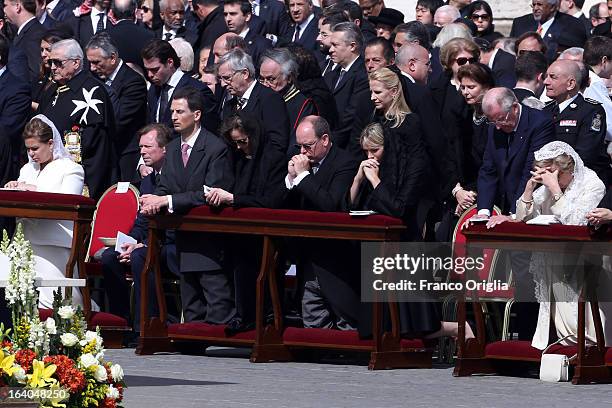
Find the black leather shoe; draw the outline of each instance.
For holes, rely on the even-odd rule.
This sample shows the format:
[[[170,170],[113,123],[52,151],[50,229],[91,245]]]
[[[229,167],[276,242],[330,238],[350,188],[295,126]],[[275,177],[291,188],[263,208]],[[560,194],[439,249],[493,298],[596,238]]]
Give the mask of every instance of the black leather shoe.
[[[244,323],[241,318],[236,318],[231,319],[226,325],[225,330],[225,334],[228,336],[232,336],[238,333],[252,330],[256,327],[254,322],[248,323]]]

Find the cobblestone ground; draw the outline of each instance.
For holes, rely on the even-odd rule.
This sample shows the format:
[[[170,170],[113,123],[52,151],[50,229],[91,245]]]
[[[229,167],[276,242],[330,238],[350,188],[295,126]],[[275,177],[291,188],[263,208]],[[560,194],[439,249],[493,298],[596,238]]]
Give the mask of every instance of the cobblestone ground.
[[[298,408],[369,407],[502,407],[525,408],[571,407],[612,407],[612,385],[588,385],[574,386],[569,383],[543,383],[539,379],[489,376],[452,378],[452,367],[437,365],[432,369],[413,370],[369,371],[362,361],[352,365],[339,364],[287,363],[251,364],[246,349],[209,349],[207,356],[191,356],[175,354],[148,356],[136,356],[133,349],[107,350],[107,358],[123,366],[129,388],[125,395],[125,407],[133,408],[174,407],[178,408],[203,407],[259,407],[272,408],[283,407]]]

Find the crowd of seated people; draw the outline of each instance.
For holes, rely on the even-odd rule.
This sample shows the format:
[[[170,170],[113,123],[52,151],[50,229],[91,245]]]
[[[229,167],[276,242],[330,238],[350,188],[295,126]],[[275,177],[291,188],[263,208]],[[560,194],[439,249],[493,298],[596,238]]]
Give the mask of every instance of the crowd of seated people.
[[[574,1],[571,8],[558,0],[532,0],[532,13],[514,19],[509,38],[496,31],[493,9],[487,2],[417,0],[415,22],[378,0],[326,0],[316,5],[310,0],[0,0],[0,185],[12,188],[60,193],[83,193],[97,200],[114,182],[130,182],[140,187],[140,210],[130,234],[137,242],[103,252],[104,285],[110,312],[130,319],[136,331],[142,324],[139,314],[131,317],[126,272],[131,271],[138,295],[147,243],[147,216],[186,213],[196,206],[283,208],[328,212],[366,209],[401,219],[406,226],[403,241],[449,241],[459,217],[474,204],[489,228],[504,222],[527,220],[539,214],[554,214],[565,224],[604,226],[612,221],[610,194],[604,197],[610,178],[612,127],[612,31],[605,2],[595,5],[587,14]],[[161,264],[180,282],[181,320],[225,324],[228,336],[255,327],[255,284],[263,243],[261,238],[168,230],[161,244]],[[297,305],[292,305],[303,327],[362,330],[369,317],[362,315],[356,242],[285,240],[282,259],[297,265]],[[535,290],[534,279],[548,279],[530,258],[518,254],[512,262],[518,297],[519,338],[534,338],[534,345],[542,348],[549,342],[546,322],[552,312],[560,337],[575,329],[570,310],[541,308],[539,319],[529,303],[544,299]],[[29,222],[26,227],[41,269],[63,270],[73,229],[67,224]],[[456,336],[457,324],[442,321],[438,305],[406,304],[399,308],[403,335],[425,337]],[[155,316],[157,300],[152,286],[148,313]],[[490,215],[496,205],[502,215]]]

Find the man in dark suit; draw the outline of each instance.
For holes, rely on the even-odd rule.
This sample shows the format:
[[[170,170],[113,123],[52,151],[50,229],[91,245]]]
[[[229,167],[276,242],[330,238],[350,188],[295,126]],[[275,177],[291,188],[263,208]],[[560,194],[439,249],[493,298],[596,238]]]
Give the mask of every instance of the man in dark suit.
[[[584,25],[587,35],[589,35],[591,31],[592,27],[589,18],[586,17],[582,10],[585,0],[564,0],[559,2],[559,12],[565,13],[578,19]]]
[[[164,208],[170,212],[185,213],[191,209],[205,204],[203,186],[220,188],[231,193],[234,181],[230,155],[227,145],[220,139],[200,126],[200,119],[202,115],[203,103],[200,93],[192,89],[185,88],[174,91],[171,107],[174,129],[180,136],[167,145],[166,163],[154,195],[145,195],[141,197],[142,212],[147,215],[159,213]],[[181,296],[185,321],[203,321],[214,324],[225,324],[234,315],[234,304],[230,280],[223,270],[222,255],[222,239],[210,234],[176,232],[176,242],[181,278]]]
[[[480,58],[480,62],[491,68],[494,78],[496,86],[502,87],[513,88],[516,83],[516,79],[514,70],[516,58],[511,54],[499,48],[494,48],[487,40],[481,39],[475,39],[481,50]]]
[[[533,12],[531,13],[514,19],[510,36],[516,38],[527,32],[537,32],[542,38],[547,47],[547,56],[550,62],[556,59],[558,52],[563,50],[558,50],[558,45],[560,37],[571,38],[576,42],[575,46],[580,46],[587,40],[587,34],[583,24],[576,18],[558,11],[558,0],[538,0],[533,2]]]
[[[86,48],[86,53],[90,66],[90,71],[104,83],[112,102],[115,115],[115,128],[114,141],[116,153],[119,160],[119,181],[129,181],[133,180],[137,163],[139,158],[137,131],[145,125],[147,109],[146,100],[147,91],[145,79],[124,63],[118,55],[118,51],[107,32],[102,32],[92,37]]]
[[[169,41],[177,37],[185,39],[193,47],[197,40],[197,33],[188,28],[184,25],[185,17],[185,10],[183,0],[162,0],[160,3],[160,13],[163,23],[162,27],[161,27],[154,32],[155,38]]]
[[[104,277],[104,288],[109,301],[109,313],[129,319],[130,314],[129,293],[129,287],[126,278],[126,266],[131,268],[134,285],[134,291],[135,315],[133,325],[135,332],[140,329],[140,310],[141,278],[146,256],[148,240],[148,219],[142,214],[138,214],[128,235],[136,240],[136,244],[124,244],[120,253],[111,248],[106,249],[101,256],[101,260]],[[136,135],[139,141],[140,153],[146,165],[154,170],[151,174],[143,179],[140,185],[140,195],[153,194],[158,185],[166,154],[166,146],[171,140],[171,131],[163,124],[151,124],[139,130]],[[178,264],[173,232],[167,231],[160,253],[160,262],[163,268],[178,276]],[[149,279],[149,317],[157,315],[157,303],[154,279]]]
[[[10,44],[7,38],[0,34],[0,185],[4,186],[8,181],[15,180],[18,173],[21,147],[23,146],[22,132],[30,114],[31,106],[30,88],[26,81],[15,76],[6,66],[8,61]],[[1,221],[0,217],[0,227],[2,227]]]
[[[29,76],[29,82],[34,83],[37,81],[40,70],[41,59],[40,46],[42,37],[45,33],[45,29],[35,17],[36,9],[36,4],[35,0],[6,0],[4,4],[4,13],[8,21],[17,27],[17,33],[13,40],[12,47],[21,51],[26,55],[28,64]]]
[[[296,139],[300,149],[300,153],[292,157],[288,164],[288,173],[285,179],[285,184],[288,190],[288,202],[292,208],[319,211],[340,211],[344,197],[351,184],[357,169],[352,157],[331,141],[329,124],[322,117],[308,116],[297,126]],[[304,327],[333,328],[348,329],[356,327],[358,319],[359,303],[358,278],[346,263],[350,257],[344,256],[351,251],[347,243],[312,241],[294,241],[290,247],[296,247],[298,271],[302,276],[305,283],[303,288],[302,311]]]
[[[57,21],[62,22],[74,15],[72,11],[81,4],[81,2],[72,0],[60,0],[56,1],[49,1],[46,5],[46,11],[50,17]]]
[[[319,33],[318,26],[318,19],[315,14],[313,5],[311,0],[288,0],[289,11],[293,24],[290,41],[300,45],[310,50],[317,50],[318,46],[316,40]]]
[[[282,43],[283,39],[288,40],[292,33],[291,26],[291,20],[283,3],[275,0],[251,0],[253,7],[253,15],[259,17],[265,24],[265,37],[275,40],[276,44]]]
[[[200,21],[198,28],[198,35],[199,37],[193,50],[197,53],[203,48],[212,48],[215,41],[219,36],[227,32],[227,26],[223,14],[223,7],[221,4],[220,0],[193,0],[192,3],[194,11]]]
[[[357,105],[362,96],[370,92],[366,69],[363,59],[360,55],[363,49],[363,37],[355,23],[341,23],[333,27],[330,51],[331,60],[337,65],[332,71],[325,74],[324,79],[334,96],[340,119],[339,124],[333,131],[334,140],[338,146],[346,149],[352,152],[359,149],[354,145],[355,141],[350,138]]]
[[[261,121],[262,130],[267,136],[272,147],[285,154],[288,148],[290,127],[287,111],[284,100],[279,94],[259,83],[255,78],[255,69],[251,57],[242,50],[236,49],[226,54],[220,59],[218,67],[218,76],[232,98],[224,100],[222,115],[224,120],[238,110],[248,112]]]
[[[206,85],[183,73],[180,69],[180,60],[172,46],[166,41],[154,39],[141,51],[147,76],[152,85],[148,91],[148,123],[159,122],[171,127],[172,121],[169,102],[174,91],[186,87],[194,88],[199,92],[204,102],[204,107],[202,111],[202,125],[211,132],[216,132],[218,128],[217,105],[215,98],[211,91]]]
[[[252,58],[255,65],[258,66],[260,57],[264,51],[272,46],[270,41],[254,30],[249,28],[249,23],[252,18],[252,7],[248,0],[226,0],[224,3],[224,16],[228,31],[235,33],[244,38],[247,44],[247,52]]]
[[[110,27],[109,33],[114,43],[118,46],[119,56],[125,63],[137,65],[144,70],[144,66],[141,55],[141,51],[153,38],[153,34],[148,30],[134,23],[135,18],[136,6],[135,0],[114,0],[112,7],[113,15],[118,22]]]
[[[569,60],[558,60],[549,66],[544,84],[546,88],[546,95],[554,101],[545,108],[552,115],[556,133],[555,139],[565,142],[572,146],[583,160],[586,167],[595,171],[606,184],[610,177],[610,159],[606,152],[605,137],[607,128],[605,111],[599,102],[584,97],[579,93],[582,83],[587,79],[582,77],[581,69],[577,62]]]
[[[93,35],[109,28],[111,24],[108,19],[109,5],[111,3],[106,0],[95,0],[92,8],[88,13],[77,16],[73,16],[66,21],[72,28],[76,39],[80,44],[84,48]]]
[[[513,90],[519,102],[524,104],[533,108],[542,109],[545,104],[539,100],[537,96],[541,94],[544,86],[544,80],[548,66],[547,60],[543,53],[532,51],[526,52],[516,58],[515,71],[517,81]]]
[[[517,201],[521,196],[530,177],[534,159],[534,152],[554,139],[554,127],[548,114],[520,104],[511,90],[504,88],[493,88],[485,94],[482,104],[483,110],[490,123],[487,144],[478,177],[477,200],[478,215],[474,216],[472,220],[481,219],[487,220],[487,228],[492,228],[498,224],[512,220],[511,214],[515,212]],[[537,321],[537,303],[535,303],[533,277],[529,272],[529,254],[522,252],[511,252],[510,258],[515,286],[517,329],[520,340],[531,340]],[[494,205],[500,205],[503,215],[490,216]]]

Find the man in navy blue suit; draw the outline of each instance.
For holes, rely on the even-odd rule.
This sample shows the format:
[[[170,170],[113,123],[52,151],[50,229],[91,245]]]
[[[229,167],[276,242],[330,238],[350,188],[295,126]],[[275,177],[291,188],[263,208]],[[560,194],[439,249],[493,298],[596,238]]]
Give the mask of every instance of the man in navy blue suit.
[[[522,194],[526,184],[531,175],[535,152],[544,145],[554,140],[555,129],[550,116],[546,113],[521,105],[512,91],[507,88],[493,88],[485,94],[482,104],[483,110],[490,123],[487,144],[478,178],[477,197],[478,214],[469,221],[486,220],[488,229],[504,222],[511,221],[516,208],[516,202]],[[530,254],[522,252],[510,252],[510,258],[515,284],[515,297],[518,301],[515,307],[517,318],[517,331],[521,340],[529,340],[533,335],[537,318],[537,303],[535,303],[533,278],[529,272]],[[502,209],[502,215],[490,216],[494,205],[499,205]]]
[[[318,50],[318,45],[316,40],[319,33],[318,26],[318,18],[316,18],[313,5],[311,0],[289,0],[289,12],[294,24],[291,34],[291,41],[313,51]]]
[[[133,325],[135,330],[139,330],[140,294],[140,279],[146,257],[146,250],[148,231],[148,222],[145,216],[139,213],[128,235],[136,240],[137,244],[124,244],[122,248],[123,252],[119,253],[112,248],[106,249],[103,253],[101,259],[104,276],[104,287],[109,300],[109,312],[127,319],[130,311],[129,298],[129,288],[125,278],[126,266],[131,267],[134,282],[135,314]],[[152,124],[146,126],[138,131],[139,145],[141,155],[145,164],[153,169],[153,172],[143,179],[140,186],[141,195],[153,193],[159,181],[160,175],[163,170],[166,152],[166,145],[171,141],[171,130],[162,124]],[[178,265],[173,231],[166,232],[165,241],[161,249],[161,265],[173,274],[178,275]],[[153,278],[150,281],[149,316],[157,315],[157,303]]]
[[[247,44],[247,52],[252,58],[257,67],[259,64],[259,59],[265,50],[272,47],[272,43],[262,35],[250,27],[250,22],[253,18],[252,11],[252,7],[248,0],[226,0],[224,3],[224,16],[228,31],[237,34],[244,39]]]

